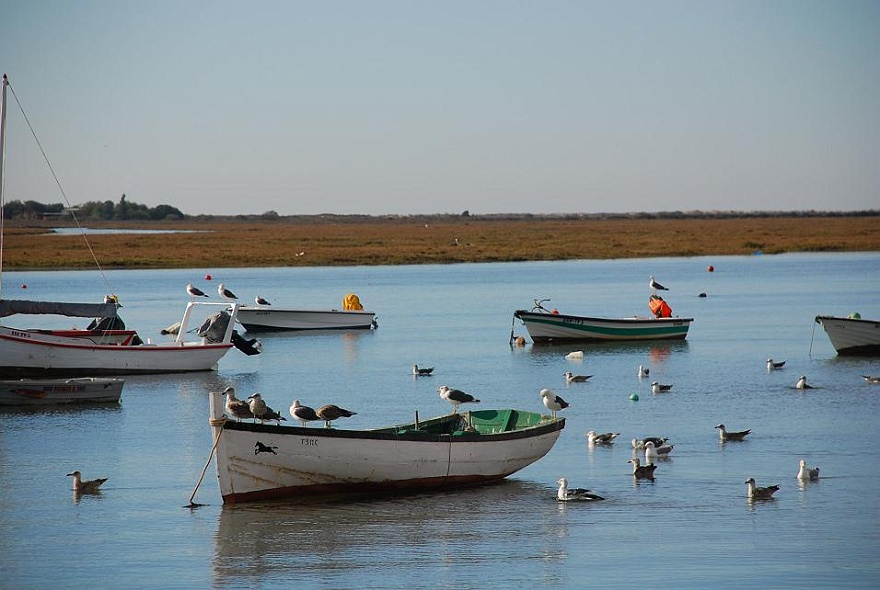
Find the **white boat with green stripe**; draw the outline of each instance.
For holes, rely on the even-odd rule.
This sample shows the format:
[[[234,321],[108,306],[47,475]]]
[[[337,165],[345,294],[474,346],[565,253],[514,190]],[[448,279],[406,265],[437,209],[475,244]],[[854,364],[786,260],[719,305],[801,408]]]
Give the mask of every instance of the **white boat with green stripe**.
[[[525,326],[534,343],[575,342],[608,342],[670,340],[685,340],[693,318],[669,317],[656,318],[652,317],[603,318],[537,311],[518,310],[513,313]]]

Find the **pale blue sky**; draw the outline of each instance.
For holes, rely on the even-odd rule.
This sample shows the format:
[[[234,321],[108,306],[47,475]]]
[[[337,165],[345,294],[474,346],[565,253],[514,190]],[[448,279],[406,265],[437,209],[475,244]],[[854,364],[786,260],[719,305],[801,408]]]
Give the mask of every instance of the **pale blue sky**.
[[[850,210],[880,208],[880,4],[877,0],[707,1],[297,1],[273,2],[0,0],[0,70],[7,73],[72,203],[126,198],[145,205],[171,204],[190,214],[278,214],[577,213],[691,210]],[[5,199],[64,202],[25,130],[10,95]]]

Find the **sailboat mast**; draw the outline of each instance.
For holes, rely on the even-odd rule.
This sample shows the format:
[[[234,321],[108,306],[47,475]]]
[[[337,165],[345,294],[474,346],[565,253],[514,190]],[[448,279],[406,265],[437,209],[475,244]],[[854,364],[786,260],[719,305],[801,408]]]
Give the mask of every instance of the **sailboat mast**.
[[[0,101],[0,299],[2,299],[2,279],[3,263],[4,231],[5,217],[4,212],[5,206],[4,191],[5,150],[7,91],[8,82],[7,75],[4,73],[2,77],[2,101]]]

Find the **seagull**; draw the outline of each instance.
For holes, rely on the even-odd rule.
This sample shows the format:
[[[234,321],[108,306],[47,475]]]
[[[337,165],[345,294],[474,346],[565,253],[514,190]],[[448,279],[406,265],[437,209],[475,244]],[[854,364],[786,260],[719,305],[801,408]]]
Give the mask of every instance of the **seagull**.
[[[238,420],[245,419],[254,418],[254,416],[250,409],[248,402],[235,397],[235,388],[229,385],[222,393],[227,396],[225,407],[227,413]]]
[[[797,476],[797,479],[802,480],[809,480],[813,481],[819,479],[819,471],[820,471],[818,467],[808,467],[805,460],[801,459],[799,462],[799,468]]]
[[[806,379],[806,378],[803,374],[798,380],[795,386],[795,388],[800,390],[807,389],[812,389],[813,387],[807,384]]]
[[[654,480],[654,471],[657,467],[652,463],[642,466],[639,458],[636,457],[628,461],[628,462],[633,464],[633,476],[637,479],[647,479]]]
[[[246,399],[250,400],[248,403],[249,409],[254,418],[260,419],[262,422],[269,409],[262,397],[260,393],[254,393]]]
[[[866,381],[867,383],[874,384],[880,384],[880,376],[862,375],[862,376]]]
[[[642,439],[633,438],[631,441],[631,444],[634,449],[640,450],[645,448],[646,443],[651,442],[657,447],[661,447],[668,441],[668,437],[646,437]]]
[[[662,456],[666,457],[673,448],[673,445],[655,446],[653,442],[647,441],[644,446],[645,452],[646,463],[650,464],[657,460]]]
[[[719,435],[722,442],[731,441],[742,441],[751,432],[751,428],[744,431],[732,432],[727,431],[724,424],[719,424],[714,427],[719,430]]]
[[[667,392],[671,390],[673,386],[672,384],[661,384],[655,380],[651,385],[652,391],[655,394],[663,392]]]
[[[772,358],[768,358],[766,362],[767,371],[771,371],[776,369],[780,369],[784,367],[786,361],[781,361],[775,362]]]
[[[330,428],[330,422],[341,417],[350,417],[356,415],[356,413],[332,404],[328,404],[320,407],[316,410],[316,413],[320,419],[325,420],[325,428]]]
[[[754,478],[750,478],[744,482],[748,485],[747,492],[748,500],[767,500],[772,499],[772,495],[779,490],[779,486],[775,485],[766,487],[757,487]]]
[[[210,297],[201,290],[189,283],[186,288],[187,293],[193,298],[198,297]]]
[[[236,300],[237,296],[233,292],[228,289],[226,289],[224,284],[220,283],[218,286],[218,294],[223,298],[227,300]]]
[[[668,290],[668,289],[656,281],[653,276],[649,276],[649,285],[652,290],[656,292],[656,291],[661,290]]]
[[[102,484],[107,481],[108,478],[100,478],[92,480],[83,481],[81,478],[81,471],[76,470],[66,475],[74,477],[73,492],[80,494],[89,494],[100,493],[99,489]]]
[[[453,405],[452,414],[458,413],[459,405],[465,403],[478,403],[481,401],[470,394],[469,394],[457,389],[452,389],[445,385],[441,385],[437,390],[441,398],[447,401]]]
[[[649,373],[649,369],[646,367],[641,366],[643,365],[639,365],[638,371],[638,375],[639,379],[648,377]]]
[[[561,478],[556,482],[560,485],[557,494],[557,499],[560,501],[587,501],[604,500],[604,498],[593,493],[590,490],[581,488],[568,488],[568,480],[565,478]]]
[[[591,430],[586,433],[586,435],[590,444],[612,444],[614,439],[621,433],[607,432],[609,433],[597,433]]]
[[[310,407],[301,405],[299,400],[295,400],[289,409],[290,415],[295,419],[300,421],[304,427],[308,421],[316,421],[320,419],[314,409]]]
[[[593,375],[574,375],[571,371],[567,371],[564,373],[567,383],[578,382],[586,382]]]
[[[544,404],[551,412],[552,418],[556,419],[556,412],[569,407],[570,404],[550,390],[545,388],[540,391],[540,395]]]
[[[258,295],[259,296],[256,296],[254,300],[257,305],[262,306],[269,306],[272,304],[271,303],[262,297]]]
[[[415,363],[412,371],[414,376],[428,376],[432,374],[434,367],[421,368]]]

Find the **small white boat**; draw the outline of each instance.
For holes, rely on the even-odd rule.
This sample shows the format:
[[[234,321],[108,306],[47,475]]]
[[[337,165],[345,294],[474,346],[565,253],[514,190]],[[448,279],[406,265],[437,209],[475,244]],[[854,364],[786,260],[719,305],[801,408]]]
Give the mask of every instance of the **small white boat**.
[[[857,313],[850,317],[820,316],[815,316],[815,322],[821,325],[827,334],[833,346],[839,355],[880,355],[880,320],[874,320],[862,319]]]
[[[273,425],[225,419],[223,392],[212,392],[210,396],[210,414],[216,448],[216,466],[220,491],[224,503],[237,503],[283,497],[321,497],[370,495],[409,490],[452,489],[500,480],[539,460],[549,452],[564,427],[565,419],[512,409],[472,411],[465,414],[450,414],[428,420],[371,430],[350,430],[330,428]]]
[[[0,380],[0,406],[21,407],[82,403],[114,403],[119,402],[125,380],[114,378],[89,378]]]
[[[522,321],[534,343],[569,342],[611,342],[661,340],[685,340],[692,318],[666,317],[660,318],[648,317],[604,318],[555,313],[549,313],[521,310],[516,310],[513,316]]]
[[[358,310],[324,310],[292,309],[269,307],[242,306],[238,311],[237,320],[248,332],[283,331],[369,329],[376,326],[374,312]]]

